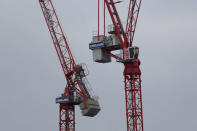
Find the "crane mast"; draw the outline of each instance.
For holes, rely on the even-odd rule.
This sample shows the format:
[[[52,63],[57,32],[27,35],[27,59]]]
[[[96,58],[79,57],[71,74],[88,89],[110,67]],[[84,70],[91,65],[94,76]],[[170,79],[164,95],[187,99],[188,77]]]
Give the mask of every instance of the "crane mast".
[[[56,98],[56,103],[60,104],[59,105],[59,131],[75,131],[75,105],[79,105],[83,116],[93,117],[100,111],[100,107],[97,99],[94,98],[90,92],[90,91],[86,82],[86,74],[84,65],[82,64],[77,65],[75,62],[70,49],[62,28],[58,18],[53,4],[51,0],[39,0],[39,3],[43,13],[46,22],[53,42],[55,48],[61,65],[63,71],[67,82],[64,93],[60,97]]]
[[[115,33],[118,37],[120,41],[123,52],[123,61],[122,61],[125,67],[124,72],[125,93],[126,107],[127,127],[127,131],[143,131],[143,119],[142,104],[141,83],[141,72],[139,67],[140,63],[139,59],[128,61],[129,57],[129,55],[128,57],[129,52],[128,48],[133,46],[132,45],[137,21],[141,3],[141,0],[130,0],[129,4],[129,8],[126,27],[126,28],[125,32],[121,23],[120,18],[115,6],[116,3],[112,0],[105,0],[105,2],[107,6],[109,12],[114,26],[115,26]]]
[[[93,61],[100,63],[107,63],[111,62],[111,57],[115,58],[119,62],[123,63],[124,67],[124,73],[123,71],[124,79],[124,87],[125,93],[126,109],[127,131],[144,131],[143,122],[143,114],[142,103],[141,82],[141,78],[140,61],[138,57],[139,53],[139,48],[133,45],[134,36],[137,22],[141,4],[141,0],[129,0],[129,5],[127,18],[126,23],[126,27],[124,28],[118,13],[116,6],[116,4],[120,3],[123,1],[105,0],[103,1],[108,10],[111,19],[113,24],[108,26],[108,36],[102,35],[94,35],[92,41],[89,45],[89,47],[93,52]],[[113,54],[112,52],[119,50],[123,52],[118,55]],[[105,33],[105,14],[104,16],[104,35]],[[104,10],[105,13],[105,7]]]

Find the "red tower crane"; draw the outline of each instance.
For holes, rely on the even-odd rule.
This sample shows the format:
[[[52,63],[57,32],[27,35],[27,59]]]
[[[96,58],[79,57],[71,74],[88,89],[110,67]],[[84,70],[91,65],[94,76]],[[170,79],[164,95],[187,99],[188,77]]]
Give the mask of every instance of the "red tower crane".
[[[139,48],[133,45],[134,35],[138,18],[139,13],[141,4],[141,0],[126,0],[129,1],[127,18],[126,22],[126,26],[124,28],[122,23],[115,4],[121,3],[121,1],[108,0],[104,0],[104,35],[99,35],[99,12],[98,15],[98,35],[93,36],[92,42],[89,44],[89,48],[93,51],[93,61],[100,63],[107,63],[111,62],[111,57],[115,58],[119,62],[123,63],[124,67],[124,85],[125,93],[126,109],[127,127],[127,131],[144,131],[143,124],[143,116],[142,101],[141,84],[141,80],[140,61],[138,58]],[[107,7],[109,14],[113,24],[108,27],[108,31],[109,35],[107,37],[105,34],[105,7]],[[117,51],[118,49],[122,52],[118,55],[113,54],[112,51]],[[98,1],[98,13],[99,11],[99,0]]]
[[[83,116],[95,117],[94,116],[100,111],[100,107],[98,101],[93,95],[90,90],[88,86],[86,76],[87,76],[87,72],[85,67],[84,64],[76,64],[71,52],[69,45],[64,34],[56,13],[54,6],[51,0],[39,0],[39,3],[43,13],[46,22],[53,42],[55,48],[61,65],[63,71],[67,82],[64,93],[60,97],[56,98],[56,103],[60,104],[59,105],[59,131],[75,131],[75,105],[79,105]]]

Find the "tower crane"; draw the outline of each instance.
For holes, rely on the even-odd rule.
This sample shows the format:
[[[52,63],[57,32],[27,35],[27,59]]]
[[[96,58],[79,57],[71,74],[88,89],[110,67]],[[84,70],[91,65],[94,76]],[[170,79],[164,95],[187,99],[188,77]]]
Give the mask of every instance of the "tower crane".
[[[76,64],[70,49],[66,38],[64,34],[58,18],[53,4],[51,0],[39,0],[39,3],[43,13],[46,22],[53,42],[55,48],[62,68],[67,83],[65,89],[63,93],[60,97],[56,98],[56,103],[60,104],[59,105],[59,131],[75,131],[75,105],[79,105],[83,116],[93,117],[97,115],[100,110],[100,106],[97,98],[95,98],[91,92],[90,88],[88,86],[86,77],[88,73],[87,74],[86,66],[83,64]]]
[[[144,131],[143,122],[143,116],[142,101],[141,84],[141,80],[140,61],[138,57],[139,53],[139,49],[137,46],[133,46],[133,43],[135,31],[142,0],[124,0],[128,2],[128,12],[125,26],[123,26],[121,19],[118,12],[116,4],[123,2],[121,1],[108,0],[104,0],[104,35],[99,35],[99,0],[98,1],[98,34],[93,36],[92,41],[89,45],[89,49],[91,49],[93,53],[93,58],[94,62],[103,63],[107,63],[111,62],[112,57],[116,59],[116,60],[124,65],[124,73],[123,71],[124,79],[124,87],[125,93],[126,109],[127,131]],[[105,35],[105,10],[106,6],[113,24],[108,26],[108,35]],[[116,55],[112,52],[119,50],[122,52],[118,55]]]

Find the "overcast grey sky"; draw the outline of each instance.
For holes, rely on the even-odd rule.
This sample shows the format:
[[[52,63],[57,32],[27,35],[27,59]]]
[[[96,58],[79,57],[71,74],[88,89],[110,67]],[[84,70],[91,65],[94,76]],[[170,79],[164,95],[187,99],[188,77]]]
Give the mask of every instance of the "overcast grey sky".
[[[140,47],[140,57],[141,61],[144,116],[144,125],[145,131],[193,131],[197,130],[197,112],[197,94],[197,50],[197,0],[159,0],[143,0],[139,20],[136,31],[135,44]],[[58,131],[58,105],[55,104],[55,98],[62,93],[65,86],[65,80],[40,8],[37,0],[1,0],[0,3],[0,131]],[[90,118],[82,117],[78,106],[76,112],[76,131],[125,131],[126,127],[125,108],[123,84],[123,66],[115,62],[108,64],[98,64],[93,62],[91,52],[88,48],[88,43],[91,41],[92,31],[97,28],[97,0],[87,0],[83,1],[77,0],[53,0],[73,53],[78,62],[85,62],[89,68],[90,74],[88,78],[94,90],[100,99],[102,110],[96,118]]]

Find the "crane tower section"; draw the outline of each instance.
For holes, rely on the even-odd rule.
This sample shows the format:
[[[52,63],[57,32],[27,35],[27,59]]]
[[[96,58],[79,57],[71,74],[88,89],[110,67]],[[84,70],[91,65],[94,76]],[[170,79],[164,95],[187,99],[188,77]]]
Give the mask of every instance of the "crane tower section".
[[[59,105],[59,131],[75,131],[75,105],[79,105],[80,108],[83,116],[93,117],[97,115],[100,110],[100,106],[97,99],[95,98],[91,92],[90,88],[87,83],[88,82],[86,78],[87,75],[84,64],[76,64],[71,52],[69,45],[65,36],[62,28],[58,18],[53,4],[51,0],[39,0],[39,3],[49,30],[52,40],[58,56],[62,69],[66,79],[67,84],[64,91],[60,97],[56,98],[56,103],[60,104]]]
[[[127,0],[128,4],[128,10],[127,19],[122,21],[126,21],[126,25],[124,27],[123,25],[117,9],[116,4],[123,2],[121,1],[108,0],[104,0],[104,35],[99,35],[99,25],[98,28],[98,34],[93,36],[90,44],[89,45],[89,49],[91,49],[93,53],[93,61],[100,63],[111,63],[111,58],[115,58],[116,60],[124,65],[124,73],[123,71],[124,79],[124,84],[126,108],[127,131],[144,131],[143,124],[143,114],[142,103],[141,82],[141,78],[140,61],[138,57],[139,55],[139,47],[133,45],[135,31],[139,13],[141,5],[141,0]],[[105,35],[105,7],[107,7],[112,24],[108,26],[108,35]],[[121,53],[117,55],[113,54],[113,52],[119,50]],[[98,26],[99,24],[99,14],[98,16]],[[99,0],[98,1],[99,6]]]

